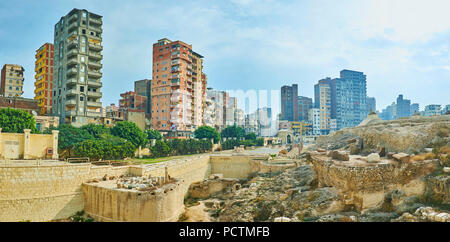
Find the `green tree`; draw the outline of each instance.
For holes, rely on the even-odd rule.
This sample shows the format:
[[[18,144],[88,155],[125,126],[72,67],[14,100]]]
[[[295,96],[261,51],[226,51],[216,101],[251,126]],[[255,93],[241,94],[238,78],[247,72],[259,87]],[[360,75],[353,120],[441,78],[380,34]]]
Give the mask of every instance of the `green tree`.
[[[101,138],[102,136],[110,134],[110,129],[104,125],[92,124],[89,124],[82,126],[81,129],[86,131],[94,137],[97,138]]]
[[[63,151],[68,151],[69,156],[71,155],[71,151],[75,146],[75,145],[84,141],[94,139],[94,138],[95,137],[85,130],[73,126],[69,124],[62,124],[57,127],[58,128],[52,127],[50,128],[45,130],[44,133],[51,134],[52,129],[53,130],[59,130],[58,141],[58,147],[60,151],[60,153],[63,153]]]
[[[196,138],[201,139],[207,138],[208,139],[214,139],[214,143],[217,143],[220,139],[220,135],[217,131],[217,130],[211,127],[207,126],[202,126],[200,127],[194,131],[194,134]]]
[[[249,133],[245,135],[245,140],[251,140],[255,141],[257,138],[256,134],[254,133]]]
[[[152,139],[161,140],[162,138],[162,136],[160,132],[156,130],[152,129],[148,129],[150,130],[146,130],[147,135],[147,139]]]
[[[39,133],[36,127],[36,123],[34,117],[29,113],[22,110],[16,109],[6,108],[2,108],[0,111],[0,128],[2,128],[2,132],[9,133],[23,133],[25,129],[30,129],[32,133]]]
[[[221,136],[227,138],[237,138],[239,139],[244,137],[245,135],[245,130],[242,128],[235,125],[234,126],[230,126],[221,131]]]
[[[132,143],[135,147],[136,148],[140,146],[144,146],[148,141],[147,138],[147,134],[140,129],[135,123],[127,121],[121,121],[123,122],[118,122],[111,130],[111,134],[122,138]]]
[[[171,149],[166,143],[166,142],[159,140],[157,140],[155,144],[155,146],[151,147],[150,151],[151,151],[153,157],[165,157],[169,155],[171,150]]]

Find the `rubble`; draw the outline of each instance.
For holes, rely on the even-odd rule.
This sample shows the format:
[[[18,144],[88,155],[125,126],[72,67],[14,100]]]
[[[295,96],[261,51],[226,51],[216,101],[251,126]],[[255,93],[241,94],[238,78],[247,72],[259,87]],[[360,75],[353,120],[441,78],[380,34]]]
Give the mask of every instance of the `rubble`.
[[[373,153],[371,154],[367,157],[368,163],[377,163],[381,161],[380,155],[377,153]]]
[[[393,155],[393,157],[394,159],[403,163],[408,163],[410,160],[410,156],[408,154],[404,153],[400,153]]]

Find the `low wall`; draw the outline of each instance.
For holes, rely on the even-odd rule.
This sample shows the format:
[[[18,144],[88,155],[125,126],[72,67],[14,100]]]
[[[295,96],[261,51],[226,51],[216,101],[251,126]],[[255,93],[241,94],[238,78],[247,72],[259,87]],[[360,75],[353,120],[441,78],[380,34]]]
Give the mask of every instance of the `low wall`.
[[[177,221],[180,215],[184,210],[184,201],[183,182],[177,181],[175,183],[163,186],[159,192],[149,192],[131,191],[123,189],[115,189],[100,187],[95,184],[83,184],[83,190],[85,194],[85,204],[84,208],[85,212],[98,221],[113,222],[173,222]]]
[[[112,167],[108,166],[96,167],[89,164],[67,164],[63,165],[33,166],[16,166],[0,167],[0,221],[4,222],[11,221],[47,221],[67,218],[76,212],[84,209],[83,193],[81,189],[81,184],[89,179],[102,177],[106,174],[116,176],[128,173],[128,167]]]
[[[384,164],[378,164],[371,166],[352,166],[338,165],[329,157],[322,155],[311,155],[311,161],[317,174],[319,187],[334,187],[340,191],[345,205],[351,205],[360,211],[381,205],[384,199],[386,193],[396,190],[402,190],[406,196],[421,196],[425,193],[426,185],[424,177],[438,168],[438,162],[434,160],[404,164],[396,164],[392,163]]]
[[[260,171],[260,160],[265,160],[266,156],[199,155],[150,165],[117,167],[109,166],[95,166],[88,164],[39,165],[16,165],[0,166],[0,221],[48,221],[68,218],[76,212],[85,209],[85,202],[82,188],[82,184],[88,180],[108,176],[118,176],[130,174],[134,176],[164,176],[166,165],[169,175],[173,178],[180,179],[184,181],[180,186],[180,194],[187,196],[190,184],[205,180],[211,174],[221,173],[227,178],[247,178],[249,174]],[[123,195],[117,195],[117,201],[123,201],[118,199]],[[107,195],[107,192],[98,192]]]
[[[252,173],[260,171],[258,160],[262,160],[267,159],[267,156],[257,156],[235,155],[221,155],[219,156],[211,156],[210,158],[211,174],[223,174],[223,177],[228,178],[237,178],[239,179],[246,178]]]

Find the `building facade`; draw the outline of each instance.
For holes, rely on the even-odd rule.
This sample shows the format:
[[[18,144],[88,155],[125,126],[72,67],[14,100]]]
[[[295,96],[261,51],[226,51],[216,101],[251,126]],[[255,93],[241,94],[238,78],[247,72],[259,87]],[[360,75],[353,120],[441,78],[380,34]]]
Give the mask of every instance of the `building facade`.
[[[37,50],[35,57],[36,58],[35,65],[35,88],[34,92],[35,96],[34,99],[38,101],[38,104],[40,108],[40,115],[51,115],[52,111],[51,109],[52,105],[53,89],[53,81],[54,51],[54,44],[46,43]]]
[[[416,113],[420,113],[420,109],[419,109],[420,107],[418,103],[415,103],[411,104],[410,114],[413,115]]]
[[[337,129],[338,130],[348,127],[354,127],[360,124],[366,118],[369,113],[367,109],[367,90],[366,75],[362,72],[347,70],[342,70],[340,73],[340,78],[333,79],[333,88],[332,92],[334,93],[335,101],[333,101],[333,110],[332,119],[336,119]]]
[[[329,134],[330,130],[330,119],[332,118],[331,113],[331,106],[332,98],[331,94],[332,88],[331,84],[332,82],[330,78],[319,80],[318,84],[315,85],[315,98],[317,98],[315,102],[318,107],[320,114],[320,134],[325,135]]]
[[[101,120],[102,114],[101,110],[102,106],[101,100],[102,94],[100,90],[102,86],[101,78],[102,60],[102,16],[86,11],[88,10],[73,9],[55,25],[54,36],[55,55],[54,60],[53,104],[52,111],[53,115],[61,117],[59,122],[71,124],[78,127],[88,123],[97,123]]]
[[[367,97],[366,101],[367,107],[367,113],[375,112],[377,111],[376,106],[376,99],[373,97]]]
[[[23,92],[24,76],[24,69],[22,66],[13,64],[5,64],[2,69],[1,72],[1,79],[0,94],[4,97],[18,97],[22,96]]]
[[[424,112],[424,116],[438,116],[442,114],[441,111],[441,105],[433,104],[431,105],[427,105],[425,108]]]
[[[320,109],[318,108],[314,108],[309,110],[309,119],[312,125],[312,135],[319,135],[321,134],[320,117]]]
[[[135,92],[130,91],[119,95],[123,98],[119,100],[119,108],[122,109],[133,109],[140,110],[145,112],[147,109],[147,97],[139,95]]]
[[[135,81],[134,86],[134,91],[135,91],[137,95],[144,96],[147,98],[146,110],[145,111],[146,115],[150,120],[151,116],[151,80],[149,79],[145,79],[141,80]]]
[[[281,118],[282,120],[293,121],[298,121],[299,119],[298,106],[298,85],[296,84],[291,85],[293,86],[285,86],[281,87]]]
[[[192,50],[192,46],[181,41],[171,41],[165,38],[160,40],[153,45],[153,66],[151,87],[152,127],[155,129],[166,132],[174,132],[168,136],[174,139],[178,137],[177,133],[179,132],[181,137],[186,137],[199,126],[203,124],[203,112],[206,105],[206,75],[203,74],[202,56]]]
[[[305,97],[303,96],[299,96],[297,100],[298,106],[298,111],[299,121],[308,121],[309,111],[312,107],[313,109],[313,103],[312,98]]]
[[[399,95],[397,99],[396,106],[396,119],[400,118],[409,117],[411,116],[411,101],[403,98],[403,95]]]

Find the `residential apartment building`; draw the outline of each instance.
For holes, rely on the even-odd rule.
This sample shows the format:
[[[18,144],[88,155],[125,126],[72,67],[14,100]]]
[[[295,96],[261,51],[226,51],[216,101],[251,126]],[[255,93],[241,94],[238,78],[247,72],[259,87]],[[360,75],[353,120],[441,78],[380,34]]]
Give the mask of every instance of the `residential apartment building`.
[[[312,98],[304,97],[305,96],[300,96],[297,98],[298,108],[298,116],[299,116],[298,120],[301,121],[308,121],[309,111],[312,107],[313,109],[313,103]]]
[[[326,135],[330,133],[331,106],[332,97],[331,96],[332,87],[331,84],[332,83],[330,77],[325,79],[319,80],[318,84],[316,84],[314,88],[315,90],[315,104],[319,110],[320,114],[320,134]]]
[[[281,118],[282,120],[293,121],[298,121],[299,119],[298,102],[298,85],[296,84],[291,85],[293,86],[285,86],[281,87]]]
[[[450,110],[450,104],[446,105],[442,110],[442,115],[447,115],[447,114]]]
[[[204,115],[204,119],[205,125],[213,127],[219,130],[223,129],[224,123],[224,114],[226,109],[224,107],[224,97],[226,97],[225,92],[212,89],[213,88],[207,88],[206,95],[206,105]]]
[[[2,69],[1,72],[1,79],[0,94],[4,97],[19,97],[23,94],[24,74],[24,69],[22,66],[14,64],[5,64]]]
[[[133,109],[143,111],[145,112],[147,109],[147,97],[139,95],[135,92],[130,91],[119,95],[123,98],[119,100],[119,108],[122,109]]]
[[[413,115],[416,113],[420,113],[419,106],[419,104],[418,103],[415,103],[411,104],[410,110],[410,114]]]
[[[309,119],[312,125],[312,135],[319,135],[321,134],[320,117],[320,109],[318,108],[313,108],[309,110]]]
[[[366,75],[362,72],[347,70],[342,70],[340,73],[340,78],[333,79],[332,89],[333,97],[333,113],[331,118],[336,120],[338,130],[348,127],[353,127],[358,125],[365,119],[369,113],[367,109],[367,92]]]
[[[403,98],[403,95],[399,95],[397,99],[396,106],[396,119],[401,118],[407,117],[411,116],[411,101]]]
[[[52,105],[53,89],[53,82],[54,52],[54,44],[46,43],[37,50],[35,57],[36,58],[35,65],[35,89],[34,91],[35,95],[34,99],[38,101],[38,104],[40,108],[40,115],[51,115],[52,111],[51,109]]]
[[[135,81],[134,86],[134,92],[138,95],[143,96],[147,98],[146,110],[145,111],[147,118],[151,119],[151,80],[149,79],[145,79],[141,80]]]
[[[204,109],[206,105],[206,75],[203,74],[202,56],[192,50],[192,46],[181,41],[174,41],[164,38],[153,45],[153,67],[151,87],[152,127],[156,129],[167,133],[169,138],[182,138],[190,137],[195,128],[202,125],[203,115]]]
[[[425,108],[424,112],[424,116],[438,116],[442,114],[441,111],[441,105],[433,104],[431,105],[427,105]]]
[[[366,99],[367,109],[367,113],[374,112],[376,112],[377,111],[376,106],[376,99],[373,97],[367,97]]]
[[[97,123],[101,120],[102,114],[101,91],[102,83],[101,81],[102,57],[101,53],[103,49],[102,44],[102,16],[86,11],[88,10],[73,9],[55,25],[54,36],[55,55],[54,60],[53,108],[52,108],[53,116],[60,116],[60,122],[71,124],[78,127],[90,123]]]

